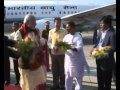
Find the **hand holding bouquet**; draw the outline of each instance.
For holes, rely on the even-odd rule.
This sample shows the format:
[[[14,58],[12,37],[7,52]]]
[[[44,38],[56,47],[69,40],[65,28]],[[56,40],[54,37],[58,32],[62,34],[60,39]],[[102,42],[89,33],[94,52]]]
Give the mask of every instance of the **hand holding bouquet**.
[[[72,46],[69,44],[65,42],[61,41],[59,42],[57,41],[55,45],[55,46],[64,50],[71,49],[72,49]]]
[[[108,56],[108,52],[110,48],[110,46],[103,46],[105,47],[96,48],[92,51],[91,56],[92,56],[97,59],[99,59],[104,58],[107,54]]]
[[[29,59],[32,54],[33,50],[35,47],[35,43],[33,41],[29,40],[28,40],[24,39],[26,40],[22,40],[18,42],[15,46],[17,50],[20,54],[22,56],[28,59]]]
[[[19,67],[20,67],[24,69],[28,69],[33,70],[37,68],[41,65],[43,58],[43,54],[41,49],[40,51],[40,48],[36,46],[35,42],[33,41],[28,37],[26,37],[26,38],[20,41],[16,44],[16,48],[19,53],[21,56],[18,61]]]

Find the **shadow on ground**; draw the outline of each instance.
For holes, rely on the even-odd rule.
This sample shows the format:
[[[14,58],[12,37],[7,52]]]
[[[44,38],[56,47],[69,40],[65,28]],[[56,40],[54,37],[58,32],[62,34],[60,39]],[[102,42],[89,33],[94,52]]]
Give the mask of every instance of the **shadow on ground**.
[[[84,86],[83,84],[83,90],[97,90],[97,83],[93,82],[83,81]],[[47,80],[47,88],[45,89],[49,90],[50,90],[50,89],[52,86],[52,81],[51,80]],[[75,86],[75,81],[73,85],[73,90],[74,90]],[[111,88],[113,89],[110,90],[117,90],[115,89]],[[114,85],[112,84],[112,86],[116,86]],[[59,88],[58,90],[60,90]]]

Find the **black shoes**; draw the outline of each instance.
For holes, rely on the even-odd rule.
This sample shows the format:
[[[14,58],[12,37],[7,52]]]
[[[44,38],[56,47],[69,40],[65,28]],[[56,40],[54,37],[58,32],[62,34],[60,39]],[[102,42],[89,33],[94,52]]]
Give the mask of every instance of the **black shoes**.
[[[53,86],[53,88],[52,86],[50,90],[54,90],[59,89],[61,88],[58,86]]]
[[[65,87],[61,87],[60,90],[65,90]]]
[[[20,85],[18,81],[16,84],[15,82],[16,87],[18,85]]]
[[[65,90],[65,87],[55,86],[54,86],[49,90],[59,90],[57,89],[61,90]]]

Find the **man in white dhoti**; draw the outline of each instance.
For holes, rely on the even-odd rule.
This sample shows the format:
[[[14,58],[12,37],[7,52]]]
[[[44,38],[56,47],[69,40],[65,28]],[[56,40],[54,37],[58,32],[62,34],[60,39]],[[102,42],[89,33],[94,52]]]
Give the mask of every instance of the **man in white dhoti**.
[[[88,71],[89,69],[89,68],[84,55],[83,48],[83,43],[82,38],[80,34],[81,33],[75,32],[75,26],[74,22],[68,22],[66,26],[66,30],[67,29],[69,33],[64,37],[63,42],[67,42],[68,44],[72,44],[72,49],[68,49],[65,53],[65,67],[64,65],[65,69],[65,90],[72,90],[73,77],[77,78],[76,79],[76,83],[75,90],[82,90],[82,83],[84,72],[84,68],[85,66]]]
[[[27,39],[25,38],[27,37],[36,43],[38,51],[40,47],[40,51],[41,50],[39,54],[39,58],[36,59],[35,57],[35,59],[37,63],[37,64],[35,63],[36,64],[29,62],[31,61],[27,62],[26,63],[23,59],[24,63],[23,61],[24,65],[23,64],[22,68],[19,68],[20,76],[20,85],[22,89],[23,90],[45,90],[46,88],[46,73],[45,64],[44,64],[40,62],[44,62],[44,58],[45,54],[43,50],[42,46],[44,46],[44,45],[40,39],[39,36],[38,29],[35,28],[36,24],[36,20],[34,16],[29,14],[25,16],[24,21],[19,30],[17,31],[15,37],[16,35],[15,39],[19,41],[23,39]],[[38,63],[40,65],[37,65]],[[32,64],[29,64],[30,63]]]

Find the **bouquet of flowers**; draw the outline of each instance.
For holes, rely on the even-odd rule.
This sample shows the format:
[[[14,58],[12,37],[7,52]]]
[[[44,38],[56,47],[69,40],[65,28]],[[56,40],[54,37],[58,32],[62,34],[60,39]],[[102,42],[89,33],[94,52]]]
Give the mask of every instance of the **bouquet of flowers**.
[[[22,40],[18,42],[15,46],[15,47],[21,56],[25,57],[25,58],[29,59],[33,52],[33,50],[35,47],[35,43],[28,38],[23,40]]]
[[[62,50],[72,49],[72,46],[69,44],[65,42],[61,41],[58,42],[57,40],[55,45],[59,48],[64,49]]]
[[[107,54],[108,56],[108,52],[110,48],[110,46],[103,46],[105,47],[96,48],[93,50],[91,55],[95,58],[98,59],[104,58]]]
[[[38,47],[36,45],[35,40],[34,42],[31,38],[27,37],[26,38],[18,42],[15,46],[17,50],[21,56],[18,60],[18,64],[20,68],[34,70],[38,68],[42,63],[43,59],[43,55],[42,50]]]

